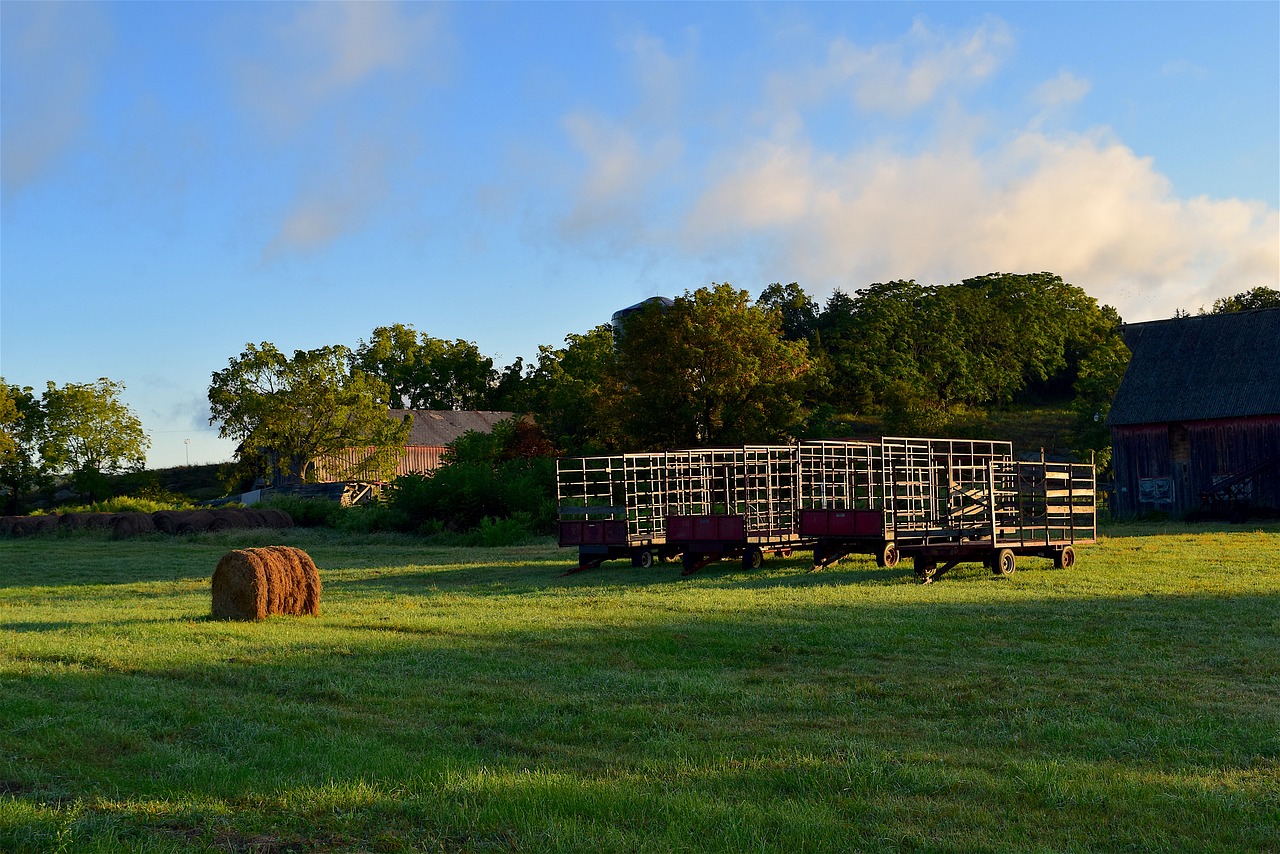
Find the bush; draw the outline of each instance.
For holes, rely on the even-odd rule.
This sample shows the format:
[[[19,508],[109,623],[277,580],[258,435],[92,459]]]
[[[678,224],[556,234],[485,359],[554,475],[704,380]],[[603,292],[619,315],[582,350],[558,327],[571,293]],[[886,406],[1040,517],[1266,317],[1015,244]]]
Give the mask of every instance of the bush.
[[[317,527],[338,528],[346,509],[336,502],[320,499],[306,499],[289,496],[275,496],[264,501],[258,506],[283,510],[290,515],[297,527]]]
[[[374,502],[367,505],[344,508],[337,521],[337,529],[346,532],[367,534],[381,532],[411,532],[413,525],[403,513],[381,502]]]
[[[417,528],[430,521],[439,522],[445,529],[457,532],[475,529],[485,520],[518,518],[527,531],[544,533],[552,529],[555,517],[554,484],[554,461],[549,458],[509,459],[500,463],[456,462],[439,468],[431,475],[411,475],[398,478],[387,491],[387,504]]]

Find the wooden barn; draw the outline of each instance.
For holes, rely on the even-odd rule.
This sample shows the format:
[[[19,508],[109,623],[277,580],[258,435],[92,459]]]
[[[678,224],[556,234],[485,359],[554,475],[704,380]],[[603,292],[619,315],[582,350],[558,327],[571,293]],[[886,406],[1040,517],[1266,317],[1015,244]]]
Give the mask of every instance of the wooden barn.
[[[408,415],[412,415],[413,421],[409,438],[397,464],[395,475],[430,472],[439,467],[442,455],[448,445],[468,431],[490,432],[497,423],[515,417],[514,413],[501,411],[404,410],[394,409],[389,411],[389,417],[401,421]],[[333,473],[335,468],[345,470],[367,454],[367,449],[353,449],[335,458],[342,466],[335,466],[333,457],[316,460],[316,480],[327,483],[336,479]]]
[[[1237,516],[1263,508],[1280,509],[1280,308],[1233,313],[1204,315],[1126,325],[1122,334],[1133,355],[1109,413],[1116,476],[1115,512],[1123,517],[1158,510],[1178,517],[1203,509]]]

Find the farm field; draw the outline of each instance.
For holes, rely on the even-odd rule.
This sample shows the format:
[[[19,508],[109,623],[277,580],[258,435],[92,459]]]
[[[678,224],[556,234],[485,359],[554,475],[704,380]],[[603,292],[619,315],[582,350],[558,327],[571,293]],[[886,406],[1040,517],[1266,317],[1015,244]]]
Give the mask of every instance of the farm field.
[[[1150,524],[1109,527],[1069,571],[1029,557],[1009,579],[966,564],[930,586],[915,584],[908,563],[889,571],[859,557],[815,573],[806,552],[750,572],[728,561],[681,579],[679,563],[637,570],[622,562],[563,578],[577,556],[550,544],[488,550],[425,547],[409,537],[343,535],[300,529],[114,541],[96,532],[0,542],[0,850],[6,851],[1008,851],[1280,851],[1280,522],[1235,526]],[[322,570],[321,616],[238,623],[210,621],[210,575],[226,550],[270,542],[304,547]]]

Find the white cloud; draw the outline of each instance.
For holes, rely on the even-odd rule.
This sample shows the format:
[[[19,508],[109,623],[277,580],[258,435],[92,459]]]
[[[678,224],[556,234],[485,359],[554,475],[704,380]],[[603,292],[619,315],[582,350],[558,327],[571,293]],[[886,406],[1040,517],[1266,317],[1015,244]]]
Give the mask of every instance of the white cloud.
[[[763,134],[730,136],[706,154],[702,167],[683,161],[678,137],[657,157],[653,129],[574,115],[565,126],[587,163],[574,188],[576,204],[569,236],[646,256],[664,252],[737,270],[757,268],[760,281],[798,280],[817,296],[899,278],[942,284],[990,272],[1056,272],[1133,321],[1166,316],[1257,285],[1280,286],[1280,213],[1260,201],[1180,197],[1169,179],[1104,128],[1084,133],[1043,130],[1045,112],[1077,102],[1090,92],[1090,82],[1066,71],[1026,92],[1041,111],[1002,131],[963,110],[961,93],[993,75],[1013,39],[1004,23],[990,19],[968,33],[944,37],[919,20],[905,36],[887,44],[859,47],[837,38],[820,69],[769,78],[762,103],[746,107],[749,115],[777,118],[740,127],[765,127]],[[930,105],[933,132],[906,145],[893,135],[824,145],[807,135],[803,112],[841,89],[852,94],[857,108],[901,115]],[[677,206],[652,185],[665,181],[668,193],[677,181],[688,196]]]
[[[3,65],[2,84],[2,132],[0,172],[5,192],[16,191],[47,175],[85,131],[99,67],[112,46],[113,35],[101,9],[94,4],[47,3],[0,3]]]
[[[1091,89],[1090,81],[1077,77],[1068,71],[1062,70],[1058,76],[1041,84],[1034,92],[1033,97],[1036,103],[1046,108],[1052,108],[1076,103],[1083,99]]]
[[[1028,131],[995,150],[980,155],[967,147],[939,147],[909,156],[875,149],[831,157],[802,147],[754,146],[740,157],[738,169],[707,188],[689,216],[687,234],[693,243],[771,245],[771,264],[793,271],[794,277],[813,286],[855,288],[897,277],[944,283],[992,271],[1059,273],[1103,302],[1114,303],[1129,320],[1167,315],[1179,307],[1196,307],[1218,295],[1262,284],[1276,285],[1280,263],[1280,216],[1262,204],[1238,200],[1180,199],[1150,160],[1103,136],[1051,137]]]

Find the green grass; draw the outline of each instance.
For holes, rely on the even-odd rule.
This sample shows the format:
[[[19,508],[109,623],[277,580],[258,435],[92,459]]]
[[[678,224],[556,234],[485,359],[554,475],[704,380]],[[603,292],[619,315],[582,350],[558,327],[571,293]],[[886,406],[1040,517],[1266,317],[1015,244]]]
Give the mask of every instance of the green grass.
[[[618,563],[562,579],[575,556],[547,545],[488,550],[426,547],[407,537],[294,530],[116,541],[92,534],[0,542],[0,851],[401,851],[820,851],[1259,851],[1280,849],[1280,524],[1252,527],[1116,526],[1069,571],[1029,558],[1012,578],[998,579],[979,567],[960,567],[932,586],[914,584],[909,569],[884,570],[859,557],[813,574],[806,554],[747,573],[728,561],[681,579],[677,563],[640,571]],[[322,616],[246,624],[209,621],[211,570],[226,550],[270,541],[305,547],[323,571]]]

